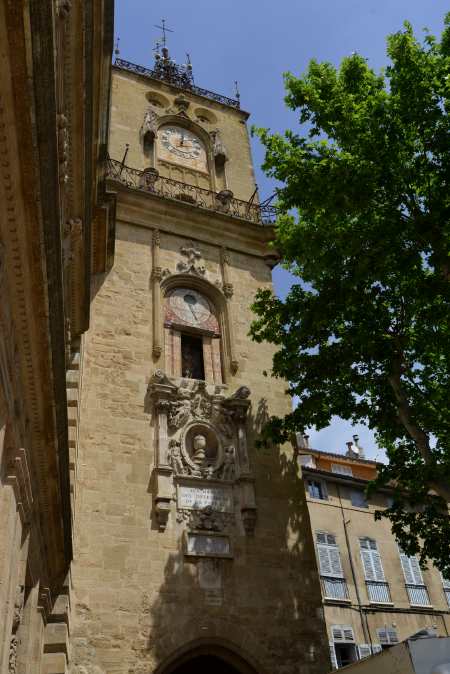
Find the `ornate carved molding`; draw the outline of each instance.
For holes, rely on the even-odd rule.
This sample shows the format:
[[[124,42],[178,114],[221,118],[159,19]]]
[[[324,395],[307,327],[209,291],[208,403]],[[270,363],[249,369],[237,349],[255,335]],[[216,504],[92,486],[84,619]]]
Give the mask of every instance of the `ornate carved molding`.
[[[33,505],[33,498],[29,467],[27,457],[27,453],[25,449],[21,448],[14,450],[10,448],[11,455],[10,455],[7,466],[7,480],[12,486],[14,490],[16,500],[16,504],[22,520],[24,524],[29,524],[31,520]]]
[[[154,228],[152,235],[152,265],[151,278],[153,301],[152,305],[153,315],[153,338],[152,355],[155,360],[159,360],[162,354],[162,323],[161,319],[162,303],[162,297],[160,284],[163,276],[163,271],[159,263],[160,246],[161,242],[159,230]]]
[[[57,119],[58,152],[59,170],[59,179],[61,184],[66,184],[69,179],[69,175],[68,171],[69,165],[69,147],[70,143],[68,119],[65,114],[58,114]]]
[[[72,5],[72,0],[56,0],[56,12],[59,18],[64,20],[68,18]]]
[[[182,260],[177,263],[177,271],[180,273],[184,273],[193,274],[197,276],[204,277],[206,276],[206,268],[203,264],[199,264],[202,259],[201,251],[195,246],[192,240],[189,245],[180,247],[180,253],[186,257],[186,261]]]

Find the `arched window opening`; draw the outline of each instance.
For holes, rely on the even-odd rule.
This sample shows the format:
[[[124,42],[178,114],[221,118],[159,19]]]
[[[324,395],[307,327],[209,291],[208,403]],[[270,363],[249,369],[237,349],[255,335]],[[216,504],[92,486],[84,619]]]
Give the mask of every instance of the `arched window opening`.
[[[191,288],[179,287],[169,291],[165,298],[165,318],[164,322],[165,340],[166,372],[171,376],[195,379],[218,384],[222,383],[222,340],[216,308],[205,295]]]

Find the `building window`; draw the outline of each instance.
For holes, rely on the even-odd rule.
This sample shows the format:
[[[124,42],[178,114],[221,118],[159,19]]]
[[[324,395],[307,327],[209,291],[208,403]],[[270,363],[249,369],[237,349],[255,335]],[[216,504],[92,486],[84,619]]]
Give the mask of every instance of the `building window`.
[[[342,464],[338,464],[332,463],[331,465],[331,469],[333,473],[348,476],[353,476],[353,472],[351,466],[346,465]]]
[[[364,490],[355,489],[350,490],[350,499],[353,506],[361,508],[368,508],[368,503],[365,494]]]
[[[308,490],[310,497],[322,500],[327,500],[328,497],[325,483],[321,481],[315,480],[307,480]]]
[[[181,356],[182,376],[188,378],[200,380],[205,380],[205,374],[203,354],[203,343],[201,337],[181,333]]]
[[[322,591],[324,597],[329,599],[342,600],[348,600],[349,596],[346,581],[343,575],[339,549],[334,535],[323,532],[317,532],[316,537],[317,551],[319,562]]]
[[[172,377],[184,377],[218,384],[222,384],[222,339],[217,310],[207,297],[195,289],[183,287],[177,287],[169,291],[165,298],[165,317],[164,321],[165,341],[165,354],[166,372]]]
[[[399,641],[396,629],[392,627],[385,626],[382,628],[377,629],[377,633],[379,641],[383,650],[389,648],[393,645],[397,644]]]
[[[360,538],[360,553],[365,575],[366,584],[369,600],[371,603],[391,603],[391,599],[388,584],[385,580],[385,578],[380,555],[377,549],[377,545],[376,541],[370,538]]]
[[[449,606],[450,608],[450,579],[444,577],[441,572],[441,576],[445,597],[446,595],[446,599]]]
[[[430,602],[426,586],[423,581],[423,578],[419,563],[415,556],[409,557],[399,547],[399,554],[405,580],[405,583],[409,599],[411,605],[425,606],[429,606]]]
[[[331,627],[332,640],[330,643],[330,653],[332,665],[334,669],[343,667],[356,661],[358,658],[356,646],[354,642],[354,635],[352,627],[348,625],[335,625]]]
[[[302,467],[312,468],[316,468],[316,463],[314,457],[311,455],[300,455],[299,460]]]

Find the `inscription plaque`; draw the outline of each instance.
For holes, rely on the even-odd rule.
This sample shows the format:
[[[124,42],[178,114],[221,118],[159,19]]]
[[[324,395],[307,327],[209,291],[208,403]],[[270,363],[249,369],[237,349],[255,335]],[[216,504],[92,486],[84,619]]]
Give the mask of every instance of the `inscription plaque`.
[[[222,487],[217,486],[199,487],[180,485],[178,487],[178,508],[200,510],[210,506],[214,511],[231,513],[234,511],[233,504],[233,495],[232,488]]]
[[[192,556],[209,557],[231,557],[231,550],[230,541],[228,536],[188,533],[186,537],[186,545],[185,554]]]

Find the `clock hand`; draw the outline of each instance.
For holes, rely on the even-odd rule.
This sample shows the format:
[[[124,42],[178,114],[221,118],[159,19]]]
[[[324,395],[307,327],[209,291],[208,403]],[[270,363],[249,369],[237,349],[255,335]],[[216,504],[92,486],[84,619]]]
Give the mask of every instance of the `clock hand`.
[[[189,304],[190,309],[196,321],[198,320],[197,315],[195,313],[191,304]]]

